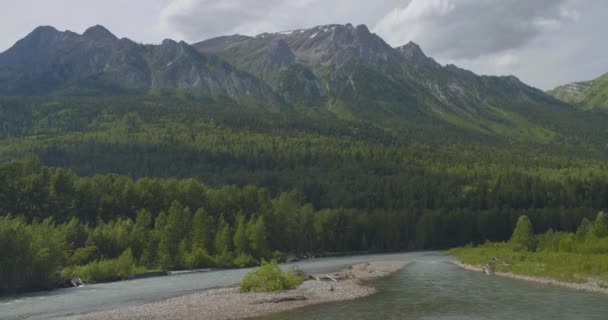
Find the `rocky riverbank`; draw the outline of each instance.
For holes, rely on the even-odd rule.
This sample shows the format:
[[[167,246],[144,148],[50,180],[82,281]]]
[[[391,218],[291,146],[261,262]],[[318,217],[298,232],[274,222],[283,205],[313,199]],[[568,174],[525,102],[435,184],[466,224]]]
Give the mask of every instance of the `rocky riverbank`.
[[[123,308],[110,311],[100,312],[76,316],[71,319],[98,320],[104,319],[123,320],[156,319],[200,319],[213,320],[238,319],[252,317],[289,310],[305,306],[323,303],[351,300],[367,296],[376,292],[374,288],[366,285],[365,281],[384,277],[405,267],[408,262],[400,261],[378,261],[352,266],[331,274],[316,274],[311,277],[318,280],[307,280],[296,289],[275,293],[239,293],[236,286],[203,291],[183,296]]]
[[[494,275],[499,276],[506,277],[514,279],[527,281],[550,285],[553,285],[572,289],[585,291],[597,293],[608,294],[608,288],[601,287],[596,283],[591,281],[586,283],[575,283],[556,280],[551,278],[539,277],[516,274],[511,272],[495,272]],[[450,261],[455,265],[467,270],[480,272],[484,272],[482,266],[476,266],[464,264],[458,261]]]

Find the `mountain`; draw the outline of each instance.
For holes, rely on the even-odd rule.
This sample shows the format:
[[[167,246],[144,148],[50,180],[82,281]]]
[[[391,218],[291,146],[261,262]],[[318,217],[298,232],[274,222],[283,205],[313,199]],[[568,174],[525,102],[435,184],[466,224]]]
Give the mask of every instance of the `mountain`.
[[[560,86],[547,92],[550,95],[565,102],[587,109],[608,109],[608,72],[602,76],[590,81],[576,82]]]
[[[93,26],[81,35],[69,31],[61,32],[51,27],[39,27],[8,50],[0,54],[0,94],[11,95],[84,94],[135,92],[148,92],[179,89],[205,95],[220,95],[236,98],[247,96],[264,97],[274,97],[272,90],[261,80],[237,69],[213,55],[201,54],[184,42],[165,40],[159,45],[142,45],[125,38],[119,39],[102,26]]]
[[[272,110],[295,109],[305,113],[338,118],[349,121],[367,122],[382,128],[411,131],[421,127],[432,129],[441,126],[491,135],[505,136],[517,139],[552,140],[558,133],[539,121],[540,115],[561,110],[572,110],[571,106],[519,81],[516,77],[480,76],[452,65],[443,66],[427,55],[413,41],[395,49],[363,25],[332,25],[275,33],[264,33],[254,37],[238,35],[220,37],[193,44],[164,40],[160,45],[142,45],[125,38],[119,39],[102,26],[91,27],[81,35],[69,31],[61,32],[51,27],[39,27],[0,56],[0,95],[70,95],[93,96],[103,94],[173,94],[209,98],[228,97],[245,106],[253,105]]]
[[[368,120],[389,127],[400,127],[422,123],[446,122],[452,125],[489,133],[532,135],[542,139],[549,138],[554,134],[533,124],[528,116],[531,109],[539,108],[547,110],[572,108],[570,106],[551,97],[537,89],[526,85],[513,76],[501,77],[480,76],[452,65],[443,66],[425,54],[417,44],[411,42],[401,47],[393,48],[363,25],[355,26],[349,24],[319,26],[314,28],[273,33],[264,33],[254,37],[238,35],[220,37],[192,44],[200,53],[216,54],[238,67],[267,81],[278,93],[291,103],[324,107],[344,119]]]

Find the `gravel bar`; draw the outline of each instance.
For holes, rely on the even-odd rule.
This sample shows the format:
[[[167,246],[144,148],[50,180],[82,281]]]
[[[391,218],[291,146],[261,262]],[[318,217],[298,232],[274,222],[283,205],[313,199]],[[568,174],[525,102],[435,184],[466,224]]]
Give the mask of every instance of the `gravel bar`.
[[[297,288],[276,293],[239,293],[237,286],[206,290],[191,294],[143,304],[124,307],[119,309],[75,316],[70,319],[97,320],[106,319],[117,320],[162,319],[203,319],[210,320],[239,319],[260,316],[316,304],[351,300],[375,294],[376,289],[364,283],[371,280],[387,276],[405,267],[408,263],[404,261],[376,261],[352,266],[338,272],[329,274],[335,279],[342,279],[336,282],[327,277],[324,281],[308,280]],[[319,274],[320,278],[325,274]]]

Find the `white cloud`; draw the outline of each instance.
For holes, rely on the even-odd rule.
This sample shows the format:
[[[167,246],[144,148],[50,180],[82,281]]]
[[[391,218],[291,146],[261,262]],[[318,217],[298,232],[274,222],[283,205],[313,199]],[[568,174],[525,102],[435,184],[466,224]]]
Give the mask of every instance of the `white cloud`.
[[[557,30],[565,23],[578,19],[578,12],[568,8],[569,0],[413,0],[402,8],[395,9],[379,20],[374,29],[378,33],[384,36],[386,40],[395,45],[403,44],[411,40],[418,42],[428,51],[441,58],[453,59],[474,58],[497,53],[521,47],[544,32]]]
[[[238,33],[251,35],[336,23],[366,24],[391,44],[397,46],[412,41],[419,43],[425,52],[442,63],[453,63],[482,74],[513,74],[527,82],[545,89],[566,82],[591,79],[608,71],[608,44],[603,40],[608,8],[605,0],[333,0],[117,0],[92,1],[71,0],[2,0],[3,8],[0,12],[0,51],[6,49],[39,25],[52,25],[61,30],[83,31],[91,25],[101,24],[120,37],[128,37],[139,42],[156,43],[168,37],[178,40],[195,41],[222,35]]]
[[[265,32],[272,32],[302,28],[326,24],[373,24],[390,10],[398,5],[403,4],[404,0],[365,1],[361,0],[260,0],[256,1],[244,0],[172,0],[161,12],[161,25],[164,31],[177,37],[189,41],[195,41],[227,34],[236,34],[254,35]]]

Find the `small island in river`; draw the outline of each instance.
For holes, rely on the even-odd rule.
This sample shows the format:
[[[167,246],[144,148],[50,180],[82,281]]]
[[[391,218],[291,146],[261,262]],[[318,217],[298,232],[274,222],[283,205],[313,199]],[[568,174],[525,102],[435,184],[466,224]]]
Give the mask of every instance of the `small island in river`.
[[[305,281],[295,289],[272,293],[240,293],[238,287],[234,286],[201,291],[196,293],[138,305],[130,306],[110,311],[99,312],[76,316],[71,319],[91,320],[104,319],[125,320],[148,319],[201,319],[214,320],[246,318],[290,310],[296,308],[317,304],[350,300],[368,296],[377,291],[363,282],[384,277],[404,268],[409,262],[403,261],[375,261],[351,266],[335,273],[309,275],[309,279]]]

